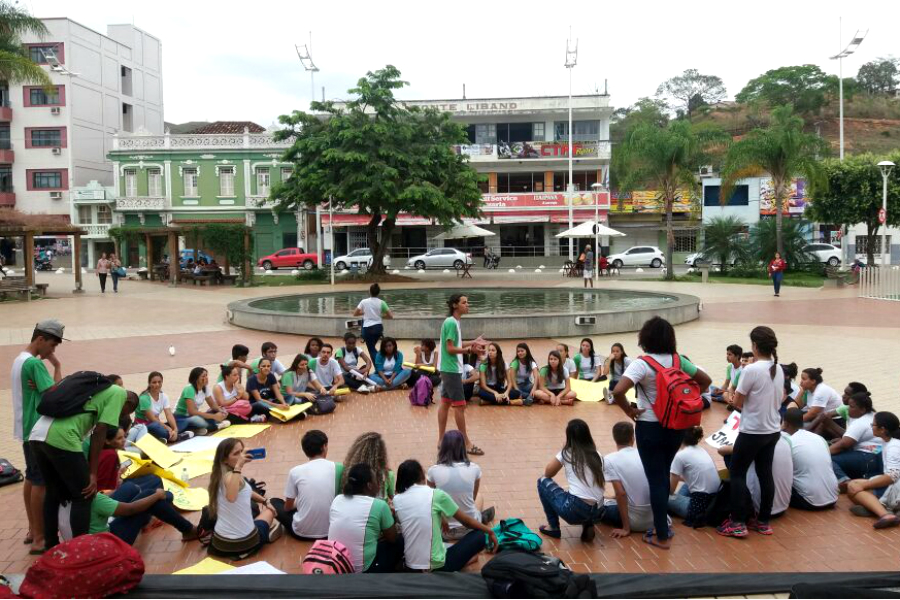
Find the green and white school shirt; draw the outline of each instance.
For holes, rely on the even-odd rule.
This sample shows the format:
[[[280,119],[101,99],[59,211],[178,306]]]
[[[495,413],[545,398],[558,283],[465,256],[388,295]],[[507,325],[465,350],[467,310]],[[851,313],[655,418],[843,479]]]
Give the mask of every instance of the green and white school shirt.
[[[462,339],[460,323],[454,316],[448,316],[442,325],[440,339],[440,372],[447,373],[462,373],[463,358],[461,354],[454,355],[447,351],[447,341],[452,340],[455,348],[460,348],[462,345]]]
[[[580,353],[579,353],[574,356],[574,362],[576,366],[577,374],[577,379],[588,380],[592,380],[596,373],[598,367],[603,364],[605,359],[598,354],[593,354],[593,367],[592,364],[591,357],[586,357]]]
[[[364,495],[348,496],[340,494],[332,502],[329,515],[328,541],[340,541],[350,552],[355,572],[360,573],[368,569],[374,560],[378,541],[382,531],[391,527],[395,522],[388,505],[385,501]]]
[[[200,390],[196,390],[193,385],[190,384],[184,387],[177,403],[174,415],[184,417],[190,416],[187,406],[187,400],[192,400],[197,410],[203,411],[207,408],[207,399],[212,396],[207,387]]]
[[[423,485],[415,485],[394,497],[394,506],[404,539],[404,559],[407,567],[416,570],[433,570],[443,568],[446,558],[446,550],[443,543],[441,532],[442,517],[451,517],[460,509],[446,492]]]
[[[742,371],[742,367],[735,367],[729,363],[726,368],[726,376],[732,386],[736,389],[739,382]]]
[[[42,416],[34,426],[29,436],[29,441],[42,441],[55,448],[70,452],[81,452],[83,442],[99,422],[113,428],[118,427],[119,418],[127,396],[126,391],[121,387],[114,385],[94,395],[84,404],[83,411],[72,416],[61,418]]]

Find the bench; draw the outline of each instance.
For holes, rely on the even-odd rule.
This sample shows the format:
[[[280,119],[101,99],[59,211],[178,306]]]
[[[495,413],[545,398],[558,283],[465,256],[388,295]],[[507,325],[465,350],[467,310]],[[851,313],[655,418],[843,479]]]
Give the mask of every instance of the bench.
[[[148,280],[150,272],[145,270],[146,271],[137,271],[137,273],[138,277],[142,280]]]
[[[213,283],[215,278],[214,274],[202,274],[198,275],[192,274],[187,277],[193,281],[194,285],[205,285],[209,286]]]
[[[47,290],[50,284],[46,283],[37,283],[33,286],[38,292],[41,297],[46,297]]]
[[[21,298],[28,300],[31,300],[31,293],[32,289],[23,282],[18,281],[14,282],[0,281],[0,297],[5,298],[10,294],[16,294]],[[44,284],[44,292],[48,284]]]
[[[825,270],[826,279],[823,287],[842,287],[845,285],[851,285],[857,283],[859,278],[858,274],[851,271],[842,271],[836,267],[826,267]]]
[[[229,285],[234,286],[236,282],[239,278],[239,275],[234,274],[226,275],[223,274],[221,277],[223,285]]]

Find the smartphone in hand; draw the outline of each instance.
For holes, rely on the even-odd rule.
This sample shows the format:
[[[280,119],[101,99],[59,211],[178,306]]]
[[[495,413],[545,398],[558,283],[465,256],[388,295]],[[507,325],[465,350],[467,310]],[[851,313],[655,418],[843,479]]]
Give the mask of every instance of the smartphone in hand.
[[[253,460],[260,460],[266,458],[266,448],[256,448],[245,451]]]

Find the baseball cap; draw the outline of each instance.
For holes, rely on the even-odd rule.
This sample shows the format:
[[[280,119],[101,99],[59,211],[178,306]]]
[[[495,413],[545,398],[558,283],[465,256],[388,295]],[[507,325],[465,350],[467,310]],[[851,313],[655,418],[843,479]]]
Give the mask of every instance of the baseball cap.
[[[63,337],[64,333],[64,325],[59,321],[55,319],[46,319],[36,324],[35,330],[44,333],[52,335],[62,340],[70,341]]]

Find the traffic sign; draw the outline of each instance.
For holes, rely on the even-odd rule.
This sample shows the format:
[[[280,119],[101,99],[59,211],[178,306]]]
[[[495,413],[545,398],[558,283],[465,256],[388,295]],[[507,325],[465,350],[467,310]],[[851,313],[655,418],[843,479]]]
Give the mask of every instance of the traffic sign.
[[[880,208],[878,214],[878,219],[880,224],[885,224],[886,220],[886,212],[884,208]]]

